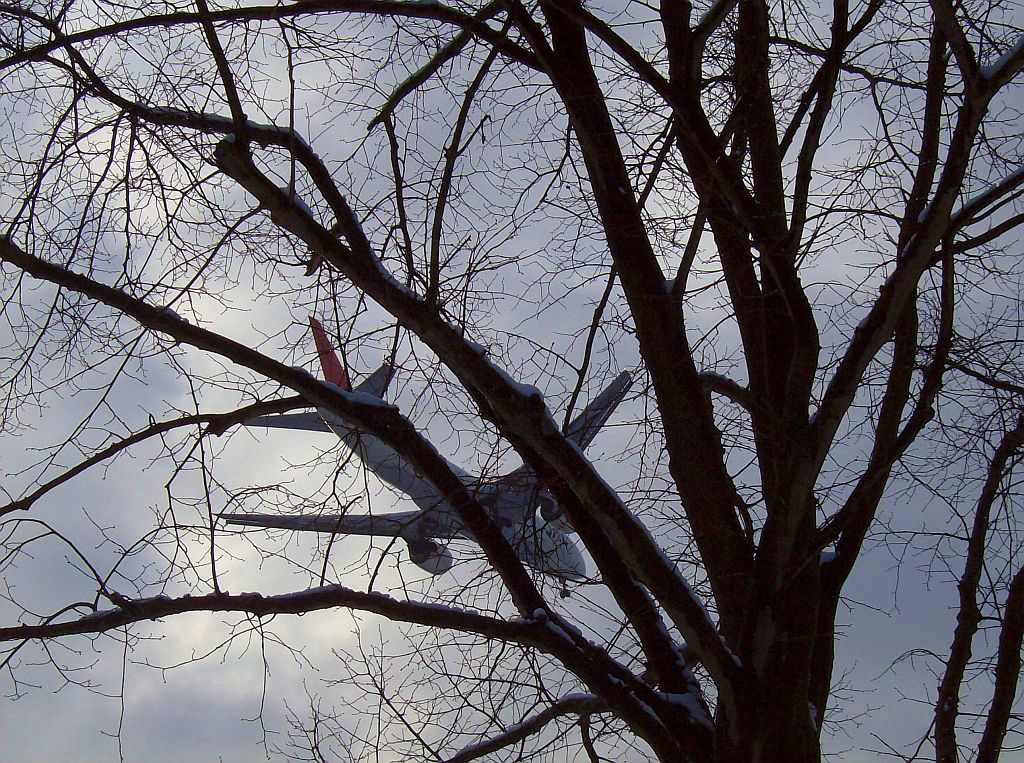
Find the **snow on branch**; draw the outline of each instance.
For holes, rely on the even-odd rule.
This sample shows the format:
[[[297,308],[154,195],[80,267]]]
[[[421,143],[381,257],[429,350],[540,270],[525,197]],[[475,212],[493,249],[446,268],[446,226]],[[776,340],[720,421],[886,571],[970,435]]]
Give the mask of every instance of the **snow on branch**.
[[[1008,82],[1024,68],[1024,34],[1021,34],[1013,45],[1001,57],[981,68],[981,75],[988,82],[990,87],[997,89]]]
[[[950,226],[951,231],[955,232],[977,220],[982,211],[1015,190],[1024,183],[1024,167],[1020,167],[1002,179],[989,185],[985,189],[966,200],[960,208],[951,215]]]
[[[741,385],[732,379],[722,374],[711,371],[704,371],[699,373],[699,377],[704,387],[709,390],[725,397],[749,411],[753,403],[749,389]]]

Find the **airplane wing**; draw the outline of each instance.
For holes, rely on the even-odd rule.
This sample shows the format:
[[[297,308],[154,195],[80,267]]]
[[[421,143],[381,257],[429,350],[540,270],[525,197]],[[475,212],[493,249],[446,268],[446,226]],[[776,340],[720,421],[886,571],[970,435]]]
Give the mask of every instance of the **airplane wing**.
[[[446,572],[454,565],[454,557],[445,544],[435,541],[470,537],[455,528],[443,526],[431,521],[430,512],[414,511],[375,515],[330,515],[308,516],[256,514],[219,514],[220,518],[231,524],[247,527],[278,528],[294,531],[312,531],[321,533],[400,538],[407,544],[410,561],[434,576]],[[566,555],[566,551],[558,549],[561,554],[557,560]]]
[[[589,445],[612,414],[632,385],[632,375],[627,371],[622,371],[569,425],[566,432],[568,439],[584,449]],[[511,487],[524,487],[536,483],[536,478],[531,469],[525,464],[515,470],[499,478],[497,483]]]
[[[627,371],[623,371],[593,400],[586,407],[570,424],[566,433],[569,440],[574,442],[582,449],[586,448],[613,413],[632,385],[632,375]]]
[[[536,476],[530,467],[524,464],[517,469],[499,478],[495,484],[498,495],[515,496],[511,503],[508,498],[496,500],[496,514],[516,520],[521,522],[524,515],[531,516],[540,503],[544,520],[553,521],[561,514],[557,504],[539,483]],[[583,450],[589,445],[625,396],[632,384],[632,375],[627,371],[623,371],[593,400],[583,410],[569,425],[566,432],[567,438]]]
[[[423,511],[410,511],[376,515],[313,515],[309,516],[223,513],[218,516],[230,524],[251,527],[286,529],[296,531],[308,531],[337,534],[394,537],[408,537],[416,535],[417,525],[423,518]]]
[[[264,415],[255,417],[242,422],[244,426],[260,426],[298,430],[330,432],[332,431],[324,420],[318,413],[310,412],[306,413],[293,413]]]
[[[284,514],[221,514],[219,517],[230,524],[238,524],[249,527],[279,527],[283,529],[302,529],[316,533],[332,533],[355,536],[375,536],[396,537],[410,534],[417,521],[422,518],[422,511],[403,511],[398,513],[377,515],[318,514],[309,516],[299,516]]]

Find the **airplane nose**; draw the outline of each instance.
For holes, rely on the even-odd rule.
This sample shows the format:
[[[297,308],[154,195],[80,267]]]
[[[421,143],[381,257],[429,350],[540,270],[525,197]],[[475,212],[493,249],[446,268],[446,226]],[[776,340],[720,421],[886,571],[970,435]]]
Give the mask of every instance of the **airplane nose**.
[[[585,580],[587,576],[587,570],[586,563],[581,552],[575,544],[571,544],[567,550],[569,551],[567,561],[570,572],[565,576],[567,580],[580,581]]]
[[[585,580],[587,576],[587,567],[581,551],[571,539],[562,533],[557,533],[556,552],[552,556],[557,566],[557,570],[553,573],[564,580],[578,582]]]

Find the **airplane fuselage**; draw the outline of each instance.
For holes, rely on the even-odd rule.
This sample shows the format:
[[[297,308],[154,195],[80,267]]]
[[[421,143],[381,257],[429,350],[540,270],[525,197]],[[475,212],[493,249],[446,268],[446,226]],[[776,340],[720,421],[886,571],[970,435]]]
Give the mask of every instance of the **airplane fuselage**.
[[[383,524],[389,521],[389,515],[339,518],[338,532],[351,534],[397,534],[413,543],[418,539],[476,539],[463,523],[454,507],[427,481],[420,477],[398,453],[374,436],[355,429],[326,410],[318,409],[319,413],[329,427],[362,461],[381,480],[407,495],[420,510],[412,516],[401,514],[401,533],[388,526],[386,533]],[[450,467],[488,511],[522,562],[543,573],[568,580],[583,580],[586,575],[586,564],[580,551],[571,537],[537,516],[538,492],[535,485],[512,485],[480,481],[449,462]],[[526,515],[526,521],[512,519],[524,515],[524,506],[533,508]]]

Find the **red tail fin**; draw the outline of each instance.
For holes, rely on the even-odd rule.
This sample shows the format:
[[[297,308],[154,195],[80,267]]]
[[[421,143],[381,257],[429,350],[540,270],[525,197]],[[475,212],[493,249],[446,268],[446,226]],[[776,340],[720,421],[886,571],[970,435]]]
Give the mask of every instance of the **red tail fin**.
[[[309,319],[317,351],[326,381],[330,382],[348,391],[352,390],[351,384],[346,371],[339,359],[330,340],[321,324],[311,315]]]

